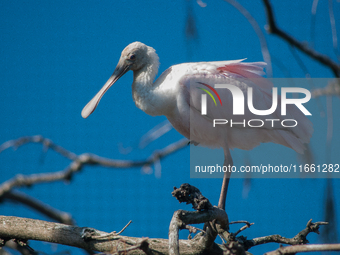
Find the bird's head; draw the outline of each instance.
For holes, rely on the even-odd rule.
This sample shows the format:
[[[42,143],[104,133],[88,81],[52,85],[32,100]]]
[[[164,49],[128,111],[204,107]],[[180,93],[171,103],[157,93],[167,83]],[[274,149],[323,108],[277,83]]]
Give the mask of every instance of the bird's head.
[[[153,62],[154,62],[154,57],[157,56],[154,49],[140,42],[135,42],[130,44],[122,51],[121,56],[121,57],[117,66],[120,64],[124,65],[124,64],[129,66],[129,70],[137,71],[148,65]],[[157,59],[158,61],[158,56]]]
[[[102,97],[109,88],[121,77],[130,70],[137,72],[142,69],[150,67],[150,72],[157,72],[159,64],[157,55],[154,49],[140,42],[134,42],[130,44],[122,51],[120,59],[113,73],[103,87],[83,109],[81,113],[83,118],[87,118],[96,108],[98,104]],[[157,73],[151,73],[154,77]]]

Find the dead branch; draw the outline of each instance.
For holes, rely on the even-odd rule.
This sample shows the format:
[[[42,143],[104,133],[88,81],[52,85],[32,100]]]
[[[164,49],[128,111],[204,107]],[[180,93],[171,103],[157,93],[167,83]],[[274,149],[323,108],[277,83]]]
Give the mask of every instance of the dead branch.
[[[0,238],[6,242],[12,239],[21,240],[36,240],[61,244],[81,248],[88,250],[117,254],[125,254],[129,251],[129,254],[169,254],[168,247],[168,240],[164,239],[130,237],[118,235],[115,236],[109,240],[94,240],[98,237],[107,235],[109,234],[92,228],[71,226],[63,224],[25,218],[6,216],[0,216]],[[179,246],[182,254],[199,254],[200,252],[197,241],[195,238],[191,240],[179,240]],[[226,250],[224,246],[215,244],[211,254],[222,254]]]
[[[234,234],[228,233],[228,217],[225,211],[217,207],[211,205],[207,198],[202,195],[198,189],[188,184],[183,184],[180,188],[174,190],[173,195],[182,202],[188,202],[192,204],[196,210],[194,212],[179,210],[175,212],[170,224],[169,235],[169,240],[163,239],[154,239],[130,237],[120,235],[128,226],[130,222],[119,232],[106,233],[92,228],[72,226],[58,223],[54,223],[38,220],[8,216],[0,216],[0,245],[3,246],[10,240],[14,240],[27,247],[27,240],[38,240],[72,246],[88,250],[117,254],[155,254],[201,254],[205,253],[210,254],[247,254],[247,250],[254,246],[270,242],[282,243],[295,245],[308,243],[306,237],[311,232],[319,233],[319,226],[328,223],[322,222],[312,223],[310,219],[305,229],[301,231],[293,238],[287,238],[277,235],[256,238],[249,240],[242,236],[236,237],[238,233],[251,225],[251,223],[241,221],[247,224]],[[188,229],[192,232],[197,231],[189,224],[198,224],[200,223],[206,223],[204,231],[200,232],[193,238],[189,240],[179,240],[179,230],[184,229]],[[228,241],[225,245],[221,245],[214,243],[217,234],[222,235],[224,239]]]
[[[311,48],[306,44],[299,41],[278,27],[276,23],[270,0],[263,0],[267,16],[267,22],[268,20],[267,28],[267,32],[278,36],[291,45],[295,47],[318,62],[330,68],[333,72],[335,76],[335,77],[340,78],[340,65],[339,65],[327,56],[318,52]]]
[[[146,238],[138,238],[119,236],[112,240],[106,242],[94,240],[88,237],[92,235],[99,236],[107,234],[107,233],[90,228],[65,225],[65,224],[54,223],[38,220],[23,218],[8,216],[0,216],[0,237],[5,240],[15,239],[18,240],[37,240],[68,245],[89,250],[112,253],[117,250],[122,251],[136,246],[143,247],[143,243],[146,242]]]
[[[225,211],[217,207],[213,207],[212,209],[207,210],[198,212],[194,212],[179,210],[175,212],[170,223],[169,232],[169,254],[183,254],[183,251],[180,246],[179,234],[179,230],[186,229],[187,224],[198,224],[212,221],[218,219],[225,222],[227,218]],[[192,239],[196,244],[196,249],[199,249],[200,252],[206,251],[212,249],[214,244],[214,241],[217,235],[217,231],[212,231],[207,229],[203,232],[198,234]]]
[[[172,196],[173,196],[180,202],[178,203],[186,202],[186,204],[192,204],[194,210],[201,211],[207,209],[212,209],[213,206],[211,204],[208,199],[203,196],[200,191],[200,190],[193,186],[189,184],[186,183],[181,185],[178,189],[174,186],[174,191],[172,192]]]
[[[234,237],[234,238],[241,232],[248,228],[251,228],[249,227],[255,224],[253,223],[246,222],[246,224],[237,231],[235,233],[231,233]]]
[[[167,250],[167,240],[163,239],[153,239],[129,237],[116,235],[108,240],[96,240],[97,237],[109,235],[107,233],[90,228],[84,228],[37,220],[7,216],[0,216],[0,239],[7,241],[12,239],[21,240],[37,240],[62,244],[90,250],[120,254],[126,254],[127,250],[133,254],[177,254]],[[295,252],[312,251],[329,251],[340,250],[340,244],[329,244],[325,245],[297,245],[281,248],[268,254],[290,254]],[[191,240],[178,240],[178,244],[182,254],[200,254],[208,249],[204,245],[204,236],[201,232]],[[234,254],[232,251],[239,251],[235,254],[242,254],[245,249],[244,243],[238,241],[234,241],[224,246],[224,245],[213,244],[209,254]],[[309,222],[306,229],[302,231],[297,235],[293,239],[300,235],[304,236],[308,232],[316,232],[321,223],[313,223]],[[193,214],[188,214],[182,210],[175,213],[181,217],[184,216],[183,220],[193,218]],[[200,218],[204,218],[211,221],[214,217],[208,216],[203,212],[191,212],[194,214],[200,214]],[[187,220],[191,224],[196,223],[197,219]]]
[[[340,251],[340,244],[318,244],[314,245],[296,245],[285,247],[281,247],[278,249],[277,250],[266,253],[264,254],[267,255],[284,255],[295,254],[299,252],[308,252],[327,251]]]
[[[1,153],[5,150],[12,148],[17,149],[22,146],[29,143],[38,143],[43,145],[44,149],[44,150],[51,149],[63,156],[71,160],[75,160],[77,159],[77,155],[75,153],[71,152],[60,146],[54,143],[49,139],[43,137],[39,135],[34,135],[36,136],[29,136],[21,137],[17,139],[8,141],[3,143],[0,147],[0,153]]]
[[[187,229],[189,224],[194,224],[207,223],[208,228],[199,235],[196,235],[194,239],[197,243],[197,247],[203,252],[211,249],[214,243],[216,236],[223,231],[227,231],[229,227],[228,217],[225,211],[217,207],[211,205],[208,199],[203,196],[197,188],[186,183],[181,185],[178,190],[175,186],[172,194],[180,203],[185,202],[192,205],[196,212],[194,212],[179,210],[174,213],[169,228],[169,254],[179,255],[179,229]],[[219,229],[214,228],[215,223],[210,223],[215,220],[219,225]]]
[[[235,8],[246,18],[253,28],[258,37],[260,42],[262,55],[264,60],[267,64],[267,68],[266,69],[268,77],[272,77],[273,73],[272,68],[272,63],[271,58],[266,39],[263,32],[260,27],[256,20],[253,17],[248,11],[248,10],[241,5],[238,1],[232,0],[225,0],[223,1],[227,2]]]
[[[322,88],[314,89],[311,91],[312,95],[312,97],[316,98],[322,96],[336,96],[340,97],[340,81],[339,79],[336,79],[329,81],[326,87]]]
[[[38,252],[33,251],[29,248],[27,246],[23,246],[21,245],[17,242],[13,240],[11,240],[6,242],[6,247],[11,249],[14,250],[18,251],[21,255],[38,255]],[[0,249],[0,255],[10,255],[12,254],[8,252],[7,254],[4,249]]]
[[[310,242],[307,239],[307,235],[312,232],[319,234],[319,229],[320,225],[326,225],[329,223],[325,222],[320,222],[312,223],[312,219],[308,221],[308,222],[305,229],[301,231],[295,236],[293,238],[289,238],[283,237],[279,235],[273,235],[262,237],[255,238],[251,240],[247,240],[245,243],[246,249],[247,250],[252,247],[258,245],[272,242],[285,244],[294,245],[306,244]]]
[[[0,146],[0,153],[6,149],[13,147],[17,148],[18,147],[28,143],[41,143],[45,146],[52,149],[73,161],[64,170],[56,172],[39,174],[25,175],[20,174],[13,178],[5,182],[0,185],[0,198],[15,187],[30,186],[40,183],[59,181],[70,181],[74,173],[79,172],[85,165],[94,165],[112,168],[127,168],[148,166],[173,153],[187,146],[188,142],[188,139],[183,139],[171,144],[160,150],[154,151],[150,157],[144,160],[116,160],[100,157],[96,155],[88,153],[85,153],[78,156],[73,153],[66,150],[60,146],[56,145],[48,139],[38,136],[34,136],[32,137],[24,137],[6,142]]]
[[[24,193],[17,191],[10,191],[5,194],[2,199],[5,200],[9,200],[23,204],[56,221],[60,223],[66,224],[69,225],[75,225],[75,221],[69,213],[61,211],[51,207],[51,206],[44,203],[35,198],[32,197]],[[0,200],[1,204],[2,200]]]
[[[112,232],[107,234],[107,235],[96,236],[92,236],[91,239],[94,240],[110,240],[110,239],[115,237],[121,234],[132,222],[131,219],[124,228],[120,231],[118,233],[115,231]]]

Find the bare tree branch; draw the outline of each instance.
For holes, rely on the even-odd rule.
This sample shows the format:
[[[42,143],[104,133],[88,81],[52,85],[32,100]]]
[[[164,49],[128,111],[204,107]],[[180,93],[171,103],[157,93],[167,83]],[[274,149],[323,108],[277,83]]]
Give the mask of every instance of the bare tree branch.
[[[175,186],[172,194],[180,203],[185,202],[192,205],[196,212],[194,212],[179,210],[174,213],[169,228],[169,254],[176,255],[182,254],[182,250],[180,254],[179,239],[179,229],[186,229],[188,224],[196,224],[205,223],[213,221],[217,221],[221,227],[222,231],[227,231],[229,227],[228,217],[225,211],[217,207],[211,205],[208,199],[203,196],[197,188],[186,183],[177,188]],[[197,240],[197,247],[199,247],[202,252],[211,248],[218,233],[219,232],[211,227],[200,235],[196,235],[194,239]]]
[[[90,228],[84,228],[56,223],[54,223],[38,220],[8,216],[0,216],[0,238],[7,240],[11,239],[24,240],[37,240],[67,245],[94,251],[107,252],[122,251],[140,244],[147,241],[145,238],[137,238],[118,236],[114,239],[106,242],[93,240],[87,237],[93,235],[98,236],[107,234],[107,233]]]
[[[188,184],[183,184],[179,189],[175,189],[172,194],[181,202],[191,203],[196,211],[193,212],[181,210],[175,212],[171,221],[169,231],[169,240],[161,239],[154,239],[130,237],[120,235],[128,226],[130,222],[119,232],[106,233],[92,228],[84,228],[62,224],[24,218],[8,216],[0,216],[0,246],[3,246],[8,240],[14,239],[22,245],[27,246],[27,240],[38,240],[67,245],[89,250],[115,254],[125,254],[128,252],[132,254],[200,254],[204,253],[211,254],[240,254],[245,255],[247,250],[253,246],[271,242],[290,244],[303,244],[308,243],[306,237],[311,232],[319,233],[319,226],[328,223],[322,222],[312,223],[310,219],[305,229],[301,231],[293,238],[287,238],[277,235],[256,238],[249,240],[242,236],[236,237],[237,234],[251,225],[251,223],[244,221],[239,222],[247,224],[234,234],[228,232],[228,228],[229,224],[226,212],[218,207],[212,206],[208,199],[203,196],[198,189]],[[205,229],[190,240],[179,240],[178,234],[180,229],[188,229],[192,232],[197,231],[188,224],[198,224],[205,223]],[[214,241],[217,235],[220,235],[228,242],[224,245],[216,244]]]
[[[336,56],[339,61],[340,61],[340,57],[338,48],[338,44],[337,33],[335,20],[334,16],[333,5],[333,0],[328,0],[329,14],[331,27],[332,35],[333,49]]]
[[[106,235],[96,236],[92,236],[91,239],[94,240],[110,240],[110,239],[119,235],[124,232],[124,230],[132,223],[131,219],[127,224],[122,230],[117,233],[118,232],[114,231]]]
[[[312,219],[308,221],[308,222],[305,229],[299,232],[297,235],[292,238],[286,238],[279,235],[272,235],[263,237],[255,238],[246,242],[246,249],[247,251],[250,247],[262,244],[275,242],[276,243],[288,244],[293,245],[300,244],[304,244],[308,243],[307,236],[309,233],[313,232],[319,234],[319,226],[322,225],[326,225],[329,223],[325,222],[320,222],[312,223]]]
[[[227,2],[235,8],[246,18],[253,28],[258,37],[260,42],[262,55],[264,60],[267,64],[267,68],[266,69],[268,77],[272,77],[273,73],[272,68],[272,63],[270,53],[268,49],[267,42],[265,37],[260,27],[257,22],[248,11],[248,10],[243,7],[238,1],[234,0],[225,0],[223,1]]]
[[[12,148],[16,149],[26,144],[31,143],[39,143],[43,145],[45,150],[49,148],[55,151],[65,157],[71,160],[75,160],[77,159],[77,155],[75,153],[71,152],[60,146],[55,144],[49,139],[43,137],[39,135],[34,135],[36,136],[29,136],[21,137],[17,139],[8,141],[3,143],[0,147],[0,153],[7,149]]]
[[[235,237],[241,232],[248,228],[251,228],[249,227],[255,224],[253,223],[246,222],[246,225],[245,225],[238,230],[237,232],[231,234]]]
[[[18,191],[11,191],[9,192],[8,192],[4,195],[3,200],[7,200],[6,199],[21,203],[33,209],[54,220],[60,223],[62,223],[70,225],[75,225],[75,221],[74,220],[69,213],[58,210],[28,195]],[[1,203],[3,201],[1,200],[0,200]]]
[[[312,245],[297,245],[285,247],[281,247],[278,249],[277,250],[266,253],[265,255],[283,255],[287,254],[287,255],[291,254],[295,254],[299,252],[308,252],[327,251],[340,251],[340,244],[316,244]]]
[[[340,80],[338,79],[334,79],[328,83],[326,87],[322,88],[315,89],[311,91],[312,97],[317,98],[315,97],[326,96],[336,96],[340,97]]]
[[[15,187],[30,186],[39,183],[59,181],[70,181],[74,173],[79,172],[85,165],[97,165],[112,168],[127,168],[148,166],[173,153],[187,146],[188,142],[185,138],[173,143],[158,151],[154,151],[150,157],[144,160],[116,160],[100,157],[93,154],[85,153],[78,156],[51,142],[51,141],[40,136],[35,136],[31,137],[24,137],[6,142],[0,146],[0,153],[6,149],[13,147],[17,148],[18,147],[31,142],[37,143],[41,143],[68,158],[73,160],[65,170],[50,173],[34,174],[25,176],[20,174],[13,178],[5,182],[0,185],[0,198],[7,192],[8,192]]]
[[[299,41],[290,35],[285,32],[281,29],[277,27],[275,20],[274,15],[270,1],[271,0],[263,0],[263,1],[267,15],[268,25],[267,29],[268,33],[274,34],[278,36],[287,42],[291,45],[297,48],[315,60],[324,65],[330,67],[333,72],[335,76],[339,78],[340,76],[340,65],[339,65],[327,56],[320,53],[316,51],[311,48],[306,44]]]
[[[319,0],[313,0],[313,2],[311,12],[312,16],[311,17],[311,26],[310,31],[311,29],[310,41],[311,43],[311,47],[314,48],[315,34],[315,29],[316,17],[316,13],[318,5]]]
[[[153,141],[157,139],[162,136],[168,132],[173,128],[171,124],[168,120],[165,120],[157,125],[151,129],[145,134],[140,138],[139,144],[139,148],[143,149],[144,148]]]
[[[37,240],[61,244],[100,252],[116,254],[126,254],[128,250],[130,254],[169,254],[168,247],[168,240],[164,239],[127,237],[119,235],[113,236],[108,240],[94,240],[98,237],[107,235],[109,234],[92,228],[71,226],[63,224],[25,218],[6,216],[0,216],[0,239],[7,241],[11,239],[24,240]],[[200,254],[202,247],[198,245],[200,240],[195,238],[191,240],[179,240],[179,246],[182,254]],[[223,254],[226,250],[225,246],[215,244],[211,254]]]
[[[5,247],[6,247],[19,252],[22,255],[37,255],[40,253],[31,250],[31,249],[26,246],[21,246],[23,245],[17,244],[19,243],[13,240],[9,240],[11,241],[7,241]],[[0,245],[0,255],[12,255],[11,253],[7,252],[3,249],[2,250]]]
[[[85,228],[31,219],[8,216],[0,216],[0,239],[7,241],[13,239],[19,240],[23,244],[28,240],[37,240],[67,245],[94,251],[104,252],[116,254],[125,254],[128,250],[135,254],[180,254],[168,251],[168,240],[162,239],[153,239],[129,237],[117,235],[112,236],[104,240],[95,240],[99,237],[109,235],[107,233],[90,228]],[[178,240],[178,247],[182,254],[201,254],[205,251],[209,251],[209,254],[224,254],[231,250],[239,250],[240,254],[248,249],[244,242],[234,241],[224,245],[213,244],[209,249],[205,242],[206,240],[205,233],[200,233],[190,240]],[[176,222],[180,224],[174,228],[180,229],[183,220],[191,224],[193,224],[216,218],[213,214],[217,212],[211,213],[211,210],[200,212],[186,212],[181,210],[174,213],[174,217],[180,216],[181,220]],[[294,248],[284,247],[269,254],[290,254],[295,252],[312,251],[340,250],[340,244],[331,244],[329,245],[299,245],[289,246]],[[289,241],[286,238],[283,243],[290,243],[301,244],[299,235],[306,236],[310,232],[318,232],[319,226],[323,223],[313,223],[309,222],[306,229],[302,231]],[[279,242],[281,237],[274,240],[276,235],[271,237],[273,242]],[[195,219],[195,215],[198,215],[198,219]],[[169,234],[169,245],[171,239]],[[174,220],[171,224],[175,224]],[[225,212],[217,208],[219,210]]]

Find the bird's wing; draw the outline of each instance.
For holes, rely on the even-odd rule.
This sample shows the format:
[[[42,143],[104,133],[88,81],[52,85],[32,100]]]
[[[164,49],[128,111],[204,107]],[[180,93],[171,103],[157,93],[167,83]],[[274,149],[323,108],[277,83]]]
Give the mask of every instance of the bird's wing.
[[[248,140],[252,145],[239,147],[236,140],[233,147],[250,149],[256,146],[261,142],[268,142],[270,141],[284,145],[293,149],[301,153],[304,148],[303,143],[308,143],[313,131],[311,122],[293,105],[288,105],[292,108],[287,110],[287,116],[281,116],[280,102],[278,99],[278,105],[276,111],[269,115],[265,115],[261,116],[251,113],[247,106],[248,88],[252,86],[253,92],[253,105],[256,110],[266,110],[271,108],[272,104],[272,83],[268,80],[262,77],[265,63],[261,62],[249,63],[242,63],[240,59],[236,61],[206,62],[186,64],[184,73],[179,82],[181,92],[179,96],[180,100],[184,100],[190,109],[190,125],[193,126],[205,125],[205,130],[210,132],[209,125],[212,125],[214,119],[227,119],[229,128],[231,119],[235,123],[242,123],[233,125],[233,135],[237,133],[237,139],[242,139],[244,145]],[[233,115],[233,96],[230,90],[225,88],[215,88],[215,84],[229,84],[234,85],[243,92],[244,100],[244,115]],[[283,128],[280,121],[284,119],[299,119],[299,126],[292,128]],[[258,128],[249,128],[247,122],[254,119],[263,121],[264,125]],[[206,115],[202,115],[202,94],[206,94],[207,99],[206,104]],[[280,120],[274,122],[266,121],[270,119]],[[253,122],[254,125],[259,125],[259,122]],[[240,132],[234,132],[236,130],[240,130]]]
[[[253,87],[253,102],[255,109],[262,110],[270,109],[272,104],[272,98],[271,91],[273,86],[271,82],[261,76],[264,75],[263,68],[266,64],[264,62],[244,63],[238,60],[232,61],[202,62],[185,64],[182,66],[178,65],[182,70],[185,69],[179,83],[182,89],[181,94],[186,94],[185,98],[190,107],[201,113],[202,99],[202,94],[207,94],[207,114],[203,117],[210,119],[232,119],[236,121],[254,119],[255,115],[250,113],[246,106],[244,115],[233,115],[233,97],[230,89],[220,88],[215,88],[215,84],[228,84],[235,85],[243,92],[245,103],[247,99],[247,91],[248,87]],[[259,116],[262,118],[278,117],[276,116]]]
[[[197,73],[202,74],[208,73],[216,75],[222,75],[226,77],[237,79],[247,79],[255,83],[259,87],[263,89],[267,89],[271,90],[273,86],[271,82],[264,78],[265,73],[263,70],[267,64],[264,62],[241,62],[246,59],[241,59],[239,60],[224,61],[206,62],[188,63],[186,68],[190,68],[193,73]]]

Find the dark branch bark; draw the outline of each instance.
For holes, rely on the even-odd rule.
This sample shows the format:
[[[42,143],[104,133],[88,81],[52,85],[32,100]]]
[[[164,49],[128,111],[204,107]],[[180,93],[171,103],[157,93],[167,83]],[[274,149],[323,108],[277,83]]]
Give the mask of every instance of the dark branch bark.
[[[263,237],[255,238],[251,240],[247,240],[245,243],[246,250],[254,246],[273,242],[278,243],[293,245],[295,245],[306,244],[310,242],[307,239],[307,235],[312,232],[319,234],[319,229],[320,225],[325,225],[329,223],[325,222],[320,222],[312,223],[312,219],[308,221],[308,222],[305,229],[301,231],[295,236],[293,238],[289,238],[283,237],[279,235],[272,235]]]
[[[174,186],[174,191],[172,192],[172,196],[174,196],[180,203],[184,202],[187,204],[192,204],[194,210],[201,211],[207,209],[212,209],[213,207],[209,200],[202,195],[199,189],[189,184],[186,183],[181,185],[178,189]]]
[[[339,78],[340,76],[340,65],[339,65],[327,56],[318,52],[311,48],[305,43],[303,43],[299,41],[281,29],[276,25],[276,23],[270,0],[263,0],[263,4],[264,3],[267,16],[268,23],[268,27],[267,29],[268,33],[270,33],[278,36],[284,40],[291,45],[297,48],[315,60],[324,65],[330,68],[333,72],[335,76],[335,77]]]
[[[195,240],[197,243],[197,247],[202,251],[200,252],[208,251],[213,248],[215,238],[218,234],[228,230],[229,228],[229,224],[228,217],[225,211],[212,205],[207,198],[202,195],[199,189],[186,183],[177,188],[175,186],[172,194],[180,203],[184,202],[188,204],[192,204],[193,208],[198,211],[194,212],[180,210],[176,211],[173,216],[170,224],[169,233],[169,254],[176,255],[180,255],[179,242],[179,229],[186,229],[189,224],[195,224],[206,223],[206,231],[200,234],[195,236]],[[219,227],[215,227],[215,222],[218,223]]]

